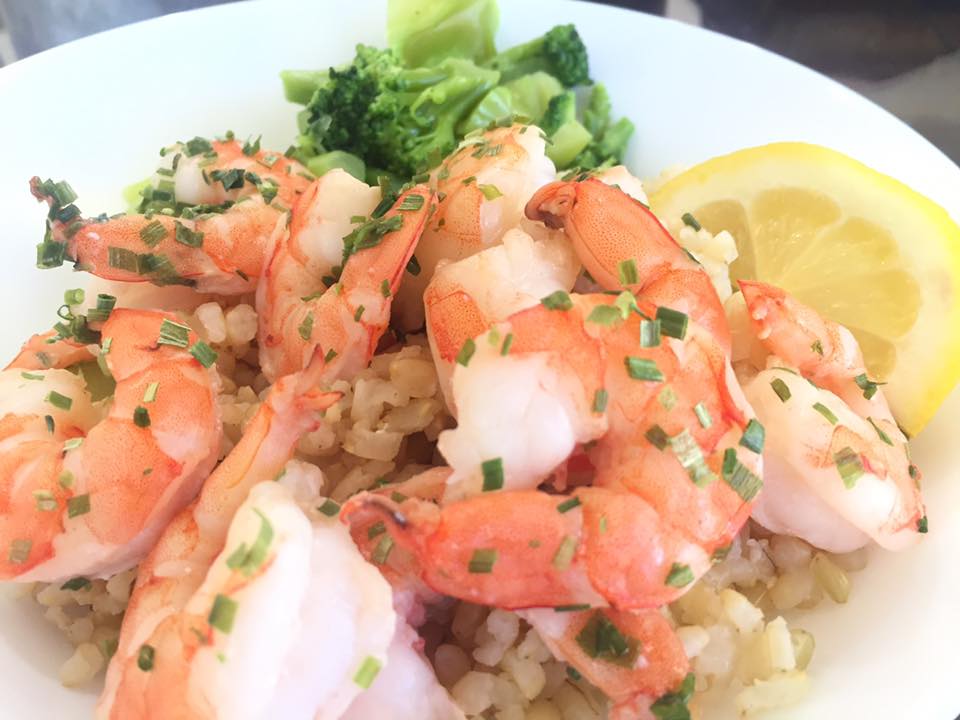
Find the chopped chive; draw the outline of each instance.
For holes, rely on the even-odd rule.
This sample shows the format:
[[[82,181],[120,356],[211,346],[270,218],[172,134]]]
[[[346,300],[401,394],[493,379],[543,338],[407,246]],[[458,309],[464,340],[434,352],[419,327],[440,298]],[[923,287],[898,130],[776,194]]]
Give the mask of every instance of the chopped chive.
[[[55,430],[55,421],[51,415],[45,415],[44,419],[47,429],[49,433],[53,434]]]
[[[589,657],[596,659],[600,659],[623,665],[632,665],[640,650],[639,643],[634,639],[626,636],[606,617],[601,612],[597,612],[584,626],[576,637],[576,642]]]
[[[476,176],[470,176],[461,181],[463,185],[468,185],[472,183],[476,180]]]
[[[692,228],[693,230],[698,231],[702,229],[702,226],[692,214],[686,211],[681,217],[682,222],[686,225]]]
[[[556,506],[557,511],[562,514],[567,512],[581,505],[579,497],[574,496]]]
[[[146,644],[142,644],[138,650],[137,665],[140,670],[146,672],[150,672],[153,668],[154,664],[155,650],[153,646]]]
[[[90,512],[90,495],[86,493],[68,499],[67,504],[68,518],[72,518],[84,515]]]
[[[33,490],[33,496],[36,502],[37,511],[45,512],[54,511],[58,508],[58,504],[54,496],[50,491],[44,490]]]
[[[512,333],[508,333],[504,339],[502,346],[501,344],[500,355],[505,356],[509,354],[510,348],[512,344],[514,339],[514,335]]]
[[[147,403],[156,401],[156,399],[159,387],[159,382],[151,382],[145,390],[142,400]]]
[[[44,375],[28,372],[21,372],[21,377],[27,380],[36,381],[44,381]]]
[[[658,394],[658,401],[664,409],[669,410],[673,409],[678,399],[676,393],[669,385],[665,385],[662,390]]]
[[[50,391],[45,398],[46,402],[62,410],[69,411],[72,406],[72,398],[61,394],[55,391]]]
[[[406,272],[414,276],[418,276],[421,271],[421,267],[415,255],[411,257],[406,266]]]
[[[327,352],[324,357],[324,362],[327,363],[331,362],[338,354],[335,350],[331,348]]]
[[[336,502],[328,498],[324,502],[321,506],[318,507],[318,511],[328,517],[334,517],[339,514],[341,506]]]
[[[32,540],[28,539],[14,539],[11,543],[8,553],[8,561],[12,564],[23,564],[27,562],[32,548]]]
[[[878,436],[883,442],[891,446],[895,445],[888,434],[879,427],[872,417],[867,417],[868,422],[872,425]]]
[[[791,395],[789,387],[780,378],[776,378],[770,382],[772,388],[783,403],[790,399]]]
[[[765,429],[762,424],[752,417],[748,423],[739,442],[741,446],[745,447],[758,454],[762,453],[765,441]]]
[[[365,310],[364,305],[360,304],[357,308],[354,314],[353,318],[355,322],[359,322]]]
[[[262,136],[258,136],[256,140],[252,143],[248,140],[243,144],[242,151],[245,156],[252,156],[257,154],[260,150]]]
[[[211,348],[205,341],[198,341],[190,347],[189,352],[203,367],[208,368],[212,366],[216,361],[218,357],[218,353]]]
[[[236,601],[229,597],[223,594],[216,594],[212,607],[208,616],[208,622],[210,626],[228,635],[232,630],[238,605]]]
[[[477,348],[473,339],[468,338],[464,343],[456,357],[456,362],[462,366],[467,367]]]
[[[142,474],[143,476],[147,476],[151,475],[153,471],[153,467],[148,467],[143,470]]]
[[[555,612],[577,612],[591,609],[591,605],[587,603],[580,604],[558,605],[553,608]]]
[[[83,437],[76,437],[75,438],[71,438],[65,441],[63,447],[64,451],[68,451],[73,450],[81,446],[83,442]]]
[[[536,549],[537,548],[541,547],[542,544],[540,540],[536,539],[535,539],[528,541],[528,547]]]
[[[722,466],[722,476],[725,482],[746,502],[751,501],[761,489],[763,484],[761,479],[741,463],[734,448],[727,448],[724,454]]]
[[[711,427],[713,423],[712,418],[706,405],[701,401],[694,406],[694,412],[702,428],[707,429]]]
[[[658,307],[656,313],[656,318],[660,323],[661,333],[666,336],[672,337],[680,340],[684,339],[687,331],[689,319],[685,313],[665,307]]]
[[[487,574],[491,573],[498,557],[498,550],[490,548],[484,548],[475,550],[468,564],[468,572],[474,574]]]
[[[825,355],[824,354],[824,350],[821,342],[819,339],[814,341],[811,345],[811,350],[821,356]]]
[[[568,293],[562,290],[558,290],[542,298],[540,303],[551,310],[569,311],[574,306]]]
[[[610,305],[598,305],[592,309],[586,321],[605,326],[611,326],[618,322],[622,321],[623,318],[618,308]]]
[[[645,433],[646,439],[654,446],[661,450],[665,449],[669,443],[669,437],[660,425],[652,425]]]
[[[212,145],[208,139],[197,136],[184,144],[184,149],[187,156],[190,157],[206,152],[214,151]]]
[[[704,487],[716,480],[715,474],[711,471],[704,458],[702,448],[687,428],[669,439],[670,450],[674,453],[692,481],[698,487]]]
[[[863,392],[863,397],[869,400],[875,395],[880,385],[886,383],[879,383],[869,380],[865,373],[861,373],[853,379]]]
[[[78,305],[84,303],[85,295],[84,289],[69,289],[64,292],[64,304],[69,305]]]
[[[660,382],[665,378],[657,366],[654,360],[645,358],[640,358],[632,356],[625,356],[625,363],[626,371],[631,378],[638,380]]]
[[[838,420],[837,416],[828,408],[823,404],[819,402],[813,404],[812,408],[819,413],[830,422],[831,425],[835,425]]]
[[[599,520],[598,526],[600,534],[606,534],[608,527],[608,519],[606,515],[602,515]]]
[[[280,157],[279,155],[268,153],[258,160],[257,162],[267,168],[270,169],[279,161]]]
[[[398,504],[402,503],[408,499],[408,496],[401,493],[397,491],[392,491],[390,496],[391,500]]]
[[[229,569],[238,571],[249,578],[255,571],[261,567],[266,560],[269,548],[274,536],[273,526],[265,515],[259,510],[254,507],[254,512],[260,517],[261,524],[254,542],[248,547],[246,543],[241,543],[233,553],[225,560]]]
[[[487,201],[492,201],[504,195],[495,185],[489,184],[479,184],[478,186]]]
[[[729,554],[732,549],[732,544],[717,548],[711,555],[711,560],[714,562],[719,562],[725,559]]]
[[[155,246],[167,236],[167,230],[163,224],[158,220],[153,220],[140,230],[139,235],[144,244],[151,248]]]
[[[673,563],[665,579],[665,585],[678,588],[685,587],[694,581],[694,575],[690,567],[684,564]]]
[[[62,584],[60,589],[62,590],[75,591],[87,589],[91,587],[91,582],[88,578],[82,577],[74,577]]]
[[[384,298],[389,298],[391,295],[390,283],[387,279],[383,279],[380,287],[381,293]]]
[[[859,454],[848,446],[842,449],[834,454],[834,460],[839,474],[847,489],[853,488],[859,478],[864,474],[864,469]]]
[[[419,210],[423,207],[425,200],[423,196],[418,194],[409,194],[401,201],[397,207],[397,211],[415,211]]]
[[[72,472],[68,470],[63,470],[58,477],[58,483],[61,487],[65,489],[69,489],[73,486],[74,482],[74,476]]]
[[[481,462],[481,468],[483,479],[483,484],[482,488],[484,492],[494,491],[502,488],[504,484],[504,474],[502,458],[498,457]]]
[[[681,685],[676,691],[667,693],[663,695],[650,705],[650,709],[654,717],[658,720],[689,720],[691,714],[688,704],[695,690],[695,676],[692,672],[687,674]]]
[[[381,662],[372,656],[367,656],[353,677],[353,682],[363,689],[367,689],[371,686],[381,669]]]
[[[187,325],[179,324],[168,319],[164,319],[161,324],[159,335],[157,342],[158,345],[167,345],[180,348],[188,348],[190,329]]]
[[[138,257],[136,253],[128,249],[114,246],[108,247],[108,264],[110,267],[136,273],[138,272]]]
[[[661,342],[661,324],[659,320],[641,320],[640,325],[640,346],[646,348],[659,346]]]
[[[621,285],[632,285],[638,283],[638,272],[635,260],[631,259],[627,259],[618,263],[618,274]]]
[[[917,532],[923,534],[928,533],[928,520],[926,514],[917,521]]]
[[[202,247],[204,234],[201,232],[192,231],[180,222],[176,220],[175,225],[175,240],[180,243],[187,246],[197,248]]]
[[[148,410],[142,406],[137,406],[134,411],[133,416],[133,420],[135,425],[141,428],[146,428],[150,426],[151,422]]]
[[[312,335],[314,317],[312,312],[308,312],[298,327],[298,335],[305,341],[309,341]]]
[[[394,545],[394,539],[389,535],[384,535],[378,543],[371,554],[371,561],[378,565],[384,565],[387,561]]]
[[[566,668],[566,673],[570,678],[576,682],[582,680],[583,676],[574,666],[568,665]]]
[[[603,413],[607,406],[609,397],[608,390],[601,388],[596,391],[593,403],[593,412],[598,413]]]
[[[573,536],[567,535],[563,539],[556,552],[553,558],[552,563],[557,570],[564,571],[570,567],[576,551],[577,541]]]
[[[382,521],[377,521],[367,529],[367,538],[371,540],[376,537],[385,533],[386,531],[386,524]]]
[[[916,465],[910,464],[908,468],[908,472],[910,477],[915,480],[915,481],[919,479],[919,475],[920,475],[918,467]]]

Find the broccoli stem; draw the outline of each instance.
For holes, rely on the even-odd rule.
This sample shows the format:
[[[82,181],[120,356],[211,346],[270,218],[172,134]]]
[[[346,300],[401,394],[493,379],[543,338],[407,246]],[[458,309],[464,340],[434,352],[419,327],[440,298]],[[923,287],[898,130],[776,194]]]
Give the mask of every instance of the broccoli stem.
[[[285,70],[280,73],[285,97],[288,101],[307,106],[313,96],[314,92],[328,81],[329,77],[328,71]]]

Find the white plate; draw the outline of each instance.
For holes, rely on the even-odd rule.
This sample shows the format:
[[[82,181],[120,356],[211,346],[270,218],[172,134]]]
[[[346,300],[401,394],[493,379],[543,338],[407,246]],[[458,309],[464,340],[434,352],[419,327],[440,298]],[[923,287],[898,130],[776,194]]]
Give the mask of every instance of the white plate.
[[[0,133],[5,145],[0,164],[4,261],[0,267],[0,307],[4,319],[0,357],[9,357],[26,335],[51,325],[61,289],[84,281],[68,271],[34,271],[34,245],[41,240],[44,213],[26,191],[32,174],[68,179],[80,195],[79,206],[88,213],[120,210],[119,189],[153,171],[159,148],[173,140],[234,130],[240,135],[264,133],[264,147],[286,148],[295,134],[295,108],[284,103],[277,73],[284,68],[317,68],[348,61],[356,42],[384,45],[385,2],[274,2],[222,6],[171,16],[91,37],[28,59],[0,71]],[[585,4],[502,1],[501,47],[532,38],[559,22],[574,21],[590,49],[591,76],[608,84],[618,112],[630,116],[638,126],[629,164],[640,176],[649,176],[670,165],[695,162],[718,153],[775,140],[805,140],[833,146],[907,182],[960,217],[960,169],[901,122],[845,88],[805,68],[749,45],[684,25],[627,11]],[[921,547],[901,554],[875,554],[868,569],[856,575],[850,601],[846,606],[825,605],[802,623],[816,635],[812,694],[804,704],[774,717],[952,720],[960,709],[960,693],[954,676],[960,639],[956,550],[960,545],[960,524],[950,518],[960,507],[960,446],[955,437],[960,421],[960,392],[955,394],[915,444],[916,459],[925,472],[931,533]],[[62,719],[88,717],[94,694],[63,690],[55,672],[68,647],[29,605],[4,599],[0,605],[0,686],[4,718]]]

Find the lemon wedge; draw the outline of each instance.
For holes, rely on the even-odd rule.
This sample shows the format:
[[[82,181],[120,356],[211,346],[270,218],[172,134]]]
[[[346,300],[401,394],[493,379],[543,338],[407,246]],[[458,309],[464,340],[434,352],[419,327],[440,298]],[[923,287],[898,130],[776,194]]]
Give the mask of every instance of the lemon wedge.
[[[746,149],[706,161],[667,181],[650,196],[651,206],[673,231],[678,229],[683,213],[689,213],[709,232],[729,231],[736,241],[740,257],[730,266],[732,279],[758,279],[781,287],[826,316],[848,327],[860,343],[871,378],[889,384],[883,389],[900,424],[911,435],[923,428],[960,378],[960,229],[942,208],[905,185],[834,150],[804,143],[779,143]]]

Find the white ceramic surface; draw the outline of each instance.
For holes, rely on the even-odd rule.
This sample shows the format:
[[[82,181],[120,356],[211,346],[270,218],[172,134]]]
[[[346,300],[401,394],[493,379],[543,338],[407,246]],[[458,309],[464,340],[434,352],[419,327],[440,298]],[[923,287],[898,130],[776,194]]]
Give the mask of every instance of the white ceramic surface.
[[[295,3],[278,1],[229,5],[161,18],[71,43],[0,70],[0,133],[5,145],[0,166],[0,235],[6,253],[0,266],[1,357],[8,357],[28,334],[51,324],[61,288],[83,283],[67,269],[43,272],[34,269],[34,245],[41,240],[44,213],[26,191],[30,175],[68,179],[79,194],[79,206],[90,214],[121,209],[120,189],[155,168],[158,148],[171,141],[233,129],[240,135],[264,133],[264,147],[286,148],[295,133],[295,108],[284,102],[277,74],[282,68],[317,68],[349,60],[355,42],[384,44],[385,1]],[[930,144],[892,116],[839,85],[800,66],[752,46],[691,27],[635,13],[581,3],[502,0],[501,47],[533,37],[559,22],[575,21],[590,50],[592,76],[607,83],[617,111],[631,117],[638,127],[629,163],[638,175],[649,176],[670,165],[691,163],[722,152],[776,140],[806,140],[836,147],[918,188],[960,218],[960,170]],[[960,421],[960,393],[956,392],[916,443],[915,455],[925,474],[931,533],[919,548],[897,555],[875,553],[867,570],[856,575],[850,601],[846,606],[825,605],[802,621],[816,636],[812,694],[804,704],[769,717],[951,720],[960,710],[960,692],[955,677],[960,636],[960,580],[955,552],[960,545],[960,523],[952,518],[960,507],[960,447],[954,438]],[[4,598],[0,602],[0,717],[42,720],[89,717],[95,690],[69,691],[59,686],[55,671],[69,649],[29,604]]]

